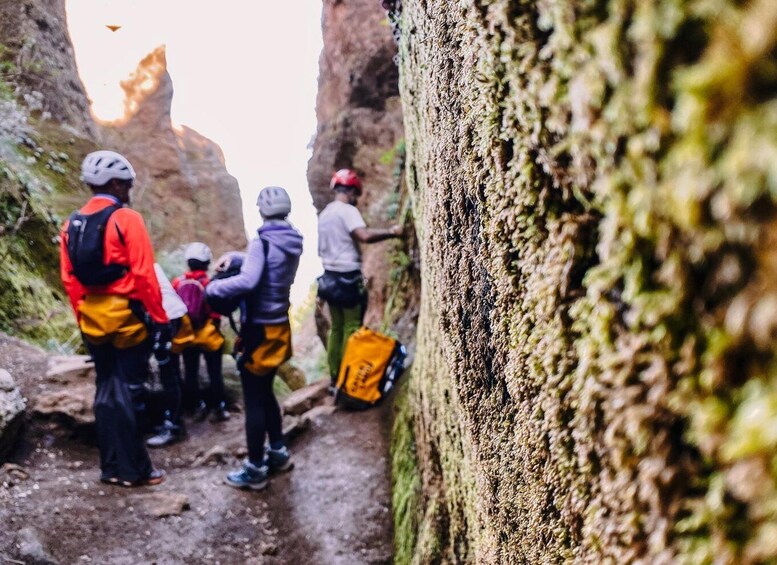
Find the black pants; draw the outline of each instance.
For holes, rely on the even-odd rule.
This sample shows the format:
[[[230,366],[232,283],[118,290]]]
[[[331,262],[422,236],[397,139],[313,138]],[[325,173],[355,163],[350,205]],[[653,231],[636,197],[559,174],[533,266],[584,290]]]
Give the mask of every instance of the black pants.
[[[220,403],[225,401],[223,376],[222,371],[222,351],[206,352],[198,347],[191,347],[183,350],[184,371],[185,377],[183,390],[184,402],[189,409],[194,408],[202,399],[210,409],[218,407]],[[204,395],[199,388],[199,377],[200,355],[204,355],[209,381],[209,386]]]
[[[159,376],[163,391],[163,404],[164,418],[176,425],[180,425],[181,407],[181,384],[180,355],[171,353],[169,361],[164,364],[159,366]],[[180,328],[181,324],[181,318],[170,320],[172,328],[172,334],[176,335]]]
[[[138,427],[138,420],[144,408],[143,397],[149,347],[145,344],[125,349],[119,349],[109,345],[98,346],[87,343],[88,349],[94,361],[97,375],[94,408],[97,429],[102,479],[115,478],[127,481],[138,481],[146,478],[154,470]]]
[[[180,355],[175,354],[171,354],[169,362],[159,367],[160,380],[163,390],[163,400],[164,418],[176,425],[180,425],[181,409],[181,400],[182,396],[181,387]]]
[[[261,465],[264,455],[264,445],[265,437],[268,436],[271,443],[283,442],[282,419],[280,407],[273,391],[274,371],[270,375],[258,376],[242,369],[240,373],[244,397],[245,424],[247,445],[250,462],[257,466]]]

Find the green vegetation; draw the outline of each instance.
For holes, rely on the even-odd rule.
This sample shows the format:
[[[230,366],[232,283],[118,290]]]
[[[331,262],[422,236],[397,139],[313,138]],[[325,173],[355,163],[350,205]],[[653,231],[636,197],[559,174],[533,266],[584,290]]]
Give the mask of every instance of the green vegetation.
[[[83,200],[84,190],[79,181],[77,166],[81,153],[88,150],[90,144],[75,138],[55,125],[29,117],[28,108],[18,105],[14,97],[15,87],[13,82],[19,73],[17,67],[5,57],[6,49],[0,45],[0,112],[3,124],[0,128],[0,259],[4,268],[0,271],[0,330],[28,339],[49,348],[70,351],[80,346],[72,314],[59,279],[58,237],[63,218]]]
[[[0,262],[4,266],[0,275],[0,329],[8,333],[22,336],[44,345],[68,341],[75,329],[58,276],[58,223],[48,208],[42,204],[42,189],[29,177],[5,161],[0,161]]]
[[[402,80],[408,153],[407,176],[420,242],[425,289],[415,372],[409,392],[423,496],[418,538],[398,527],[398,547],[415,544],[414,560],[438,547],[444,562],[550,562],[572,560],[599,562],[759,563],[777,561],[777,437],[773,432],[777,415],[777,258],[777,7],[770,1],[545,2],[537,4],[500,0],[468,6],[424,6],[412,0],[403,3],[403,28],[416,32],[402,35]]]
[[[404,380],[395,394],[395,420],[393,425],[391,450],[392,458],[392,506],[394,513],[395,547],[394,562],[398,564],[406,564],[411,562],[415,549],[419,526],[421,519],[420,510],[421,482],[418,469],[412,415],[408,402],[408,383]],[[408,369],[406,375],[412,374],[412,369]]]

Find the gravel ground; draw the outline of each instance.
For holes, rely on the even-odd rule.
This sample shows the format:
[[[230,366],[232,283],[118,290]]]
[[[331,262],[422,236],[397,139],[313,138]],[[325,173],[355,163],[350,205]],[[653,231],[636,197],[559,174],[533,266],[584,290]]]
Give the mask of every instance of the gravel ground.
[[[152,488],[126,489],[99,484],[98,454],[88,434],[76,433],[50,422],[28,421],[22,443],[0,473],[0,562],[14,563],[209,564],[330,564],[391,563],[392,541],[389,470],[387,460],[390,405],[360,413],[339,412],[323,417],[292,444],[295,470],[273,478],[267,490],[257,493],[237,491],[222,484],[225,473],[238,465],[245,451],[242,414],[236,413],[225,423],[190,423],[188,440],[151,454],[155,465],[169,472],[165,484]],[[28,399],[39,392],[46,365],[46,353],[0,334],[0,366],[10,371]],[[174,514],[160,518],[155,516],[166,511]]]

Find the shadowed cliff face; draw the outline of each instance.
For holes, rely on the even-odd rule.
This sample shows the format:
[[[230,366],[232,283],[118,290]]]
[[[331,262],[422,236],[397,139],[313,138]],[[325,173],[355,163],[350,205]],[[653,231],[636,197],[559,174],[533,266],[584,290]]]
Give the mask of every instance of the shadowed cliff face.
[[[217,145],[190,128],[174,129],[170,117],[174,86],[167,70],[164,47],[160,47],[141,61],[133,76],[121,84],[126,94],[126,118],[103,128],[104,137],[122,150],[136,168],[138,179],[133,195],[133,206],[144,215],[158,249],[169,250],[189,241],[200,240],[208,243],[216,255],[226,250],[243,248],[246,243],[238,183],[226,170],[223,153]]]
[[[322,20],[324,47],[320,57],[319,87],[316,107],[318,126],[307,171],[308,182],[315,206],[320,212],[333,198],[328,184],[334,171],[341,168],[352,168],[361,176],[365,190],[357,205],[369,226],[382,227],[399,220],[399,180],[394,175],[398,145],[403,137],[402,115],[398,93],[398,72],[393,60],[397,49],[379,3],[372,0],[357,0],[349,2],[324,0]],[[363,270],[369,281],[370,301],[366,322],[377,326],[382,319],[387,299],[387,284],[391,268],[389,254],[394,252],[397,244],[389,242],[363,247]]]
[[[418,563],[677,562],[757,563],[777,560],[776,505],[777,342],[774,261],[777,143],[777,5],[767,1],[703,4],[666,1],[587,3],[565,1],[441,3],[403,1],[400,80],[408,150],[407,172],[421,244],[423,281],[417,355],[403,427],[405,456],[395,471],[399,547],[405,560]]]
[[[6,48],[0,55],[0,60],[13,62],[16,72],[16,82],[20,89],[20,94],[28,96],[39,112],[48,112],[53,119],[84,137],[94,137],[96,129],[90,116],[88,100],[79,77],[65,19],[64,0],[0,0],[0,43]]]

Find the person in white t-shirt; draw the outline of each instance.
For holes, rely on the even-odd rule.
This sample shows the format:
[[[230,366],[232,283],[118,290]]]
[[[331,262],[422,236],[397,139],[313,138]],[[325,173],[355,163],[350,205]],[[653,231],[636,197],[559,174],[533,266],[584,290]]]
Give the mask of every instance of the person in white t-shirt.
[[[345,345],[351,334],[361,326],[367,304],[367,295],[361,271],[361,255],[359,244],[380,242],[387,239],[401,237],[403,228],[398,224],[387,228],[368,228],[356,206],[358,199],[362,193],[362,184],[356,173],[349,169],[342,169],[335,172],[330,182],[330,187],[335,193],[334,199],[318,216],[318,253],[323,263],[324,273],[319,279],[318,297],[328,303],[331,319],[331,328],[327,342],[328,361],[332,385],[335,384]]]

